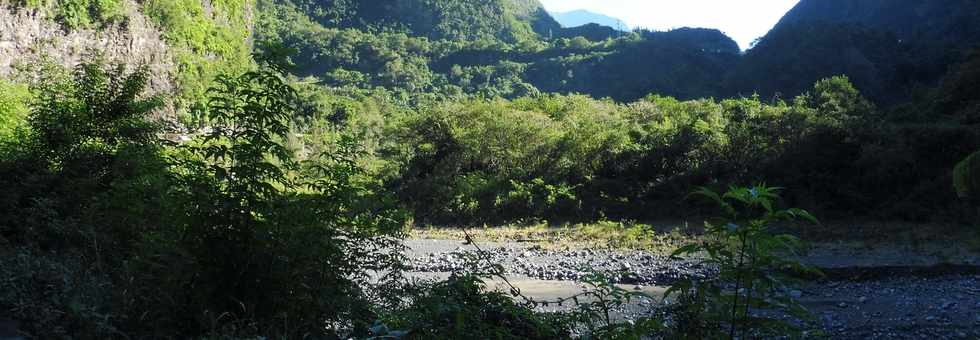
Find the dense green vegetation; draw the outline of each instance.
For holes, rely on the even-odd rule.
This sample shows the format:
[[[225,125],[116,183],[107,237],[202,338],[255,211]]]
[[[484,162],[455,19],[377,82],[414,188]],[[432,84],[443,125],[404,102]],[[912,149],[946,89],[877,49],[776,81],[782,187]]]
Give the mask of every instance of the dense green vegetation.
[[[887,1],[827,6],[816,1],[804,1],[743,56],[735,42],[717,30],[683,28],[667,32],[636,31],[622,34],[598,25],[567,29],[550,27],[515,37],[520,30],[501,17],[508,17],[509,1],[493,1],[480,4],[400,1],[382,5],[349,1],[330,7],[289,0],[265,0],[258,6],[268,22],[257,30],[261,40],[274,40],[298,51],[298,74],[314,76],[332,86],[383,87],[397,92],[458,94],[462,92],[512,98],[536,92],[581,93],[600,98],[608,97],[628,103],[653,93],[684,99],[759,95],[767,100],[774,98],[790,99],[806,91],[817,80],[847,74],[868,98],[884,106],[891,106],[936,85],[950,67],[967,59],[965,52],[978,42],[980,26],[967,18],[980,9],[973,1],[961,1],[949,7],[932,3],[896,5]],[[408,13],[443,13],[401,17],[390,17],[391,10],[414,8]],[[454,13],[484,13],[460,22]],[[919,32],[895,22],[922,22]],[[400,76],[378,79],[389,70]],[[534,26],[540,21],[524,20],[524,25]],[[459,31],[473,33],[469,36],[446,33]],[[873,13],[891,13],[884,17]]]
[[[186,114],[200,109],[192,106],[204,102],[204,93],[218,74],[240,72],[248,67],[250,63],[251,46],[248,41],[251,33],[249,18],[254,6],[252,0],[220,0],[205,2],[194,0],[150,0],[141,2],[143,12],[160,26],[176,57],[178,68],[177,79],[181,87],[181,92],[175,103],[177,111]]]
[[[123,0],[76,0],[60,1],[38,0],[16,0],[12,2],[16,5],[25,6],[45,12],[48,15],[55,18],[67,29],[73,29],[88,28],[102,26],[120,21],[123,17]]]
[[[423,30],[407,28],[397,29],[385,26],[381,29],[324,19],[330,11],[311,9],[302,1],[266,0],[259,3],[258,40],[275,42],[298,51],[294,58],[299,76],[314,76],[327,85],[363,88],[383,87],[389,90],[416,96],[436,93],[448,96],[467,94],[513,98],[542,91],[566,93],[578,92],[621,100],[635,100],[653,92],[685,98],[693,98],[723,94],[721,75],[735,64],[739,52],[736,44],[717,30],[684,29],[667,32],[636,32],[603,41],[591,41],[581,36],[597,36],[587,31],[573,36],[559,28],[549,28],[549,35],[531,34],[519,38],[498,34],[484,33],[470,37],[456,37],[442,33],[438,25]],[[512,27],[493,20],[494,16],[473,16],[471,22],[481,27]],[[505,13],[509,6],[492,1],[482,3]],[[446,22],[457,23],[452,17],[439,17]],[[679,74],[684,74],[685,82],[677,81]],[[471,32],[484,32],[483,28],[473,28]],[[621,72],[630,68],[637,72]]]
[[[12,141],[18,127],[22,125],[25,121],[29,110],[27,106],[27,103],[31,96],[28,87],[20,84],[13,83],[8,81],[0,80],[0,143]]]
[[[864,17],[856,23],[799,19],[814,2],[806,1],[746,55],[718,30],[696,29],[608,34],[601,27],[561,30],[534,0],[454,1],[150,0],[137,3],[173,47],[181,91],[171,97],[146,96],[146,67],[88,62],[69,71],[47,66],[26,85],[0,80],[0,261],[0,317],[18,320],[32,337],[133,338],[366,338],[370,337],[552,339],[584,331],[598,338],[755,336],[767,331],[788,332],[788,325],[753,316],[748,309],[775,302],[799,319],[808,316],[780,289],[787,266],[804,270],[781,256],[799,249],[798,238],[770,233],[771,224],[818,214],[827,218],[953,222],[956,227],[980,220],[976,203],[980,140],[980,52],[921,42],[944,30],[930,25],[912,34]],[[473,273],[456,275],[444,282],[412,282],[402,277],[401,237],[413,225],[468,225],[513,222],[593,222],[624,229],[633,222],[713,213],[714,204],[723,207],[723,217],[707,225],[705,242],[681,248],[676,255],[706,251],[721,273],[717,281],[685,281],[671,289],[679,299],[659,316],[628,324],[613,323],[608,311],[634,296],[598,276],[588,279],[598,302],[580,303],[567,315],[537,312],[538,303],[519,295],[488,292],[482,280],[503,274],[471,258]],[[115,22],[121,1],[17,2],[46,10],[68,29],[92,28]],[[169,100],[175,103],[195,132],[179,143],[163,141],[161,124],[147,118]],[[730,183],[773,183],[787,188],[780,196],[770,187],[729,188]],[[685,198],[695,188],[712,202]],[[647,235],[639,226],[630,237]]]
[[[656,95],[627,105],[580,96],[545,95],[507,100],[465,100],[438,104],[385,120],[391,132],[385,133],[378,154],[388,165],[389,184],[414,210],[417,221],[444,223],[467,221],[511,221],[529,218],[588,220],[604,217],[639,219],[660,218],[693,208],[688,202],[676,202],[691,186],[760,181],[784,183],[796,189],[785,198],[793,203],[826,214],[842,216],[866,215],[870,206],[878,218],[930,219],[956,205],[956,197],[945,179],[956,162],[979,146],[980,136],[974,126],[950,124],[935,126],[891,123],[885,114],[863,98],[845,77],[818,82],[809,92],[789,102],[764,103],[758,98],[682,101]]]
[[[225,334],[337,334],[361,329],[349,321],[371,322],[370,298],[363,289],[369,270],[390,271],[401,265],[394,237],[400,234],[405,218],[362,178],[352,158],[358,150],[348,142],[338,145],[341,152],[301,163],[279,142],[287,137],[293,92],[279,74],[264,68],[237,76],[223,76],[209,95],[214,132],[184,147],[165,147],[156,139],[157,125],[145,121],[145,114],[161,103],[158,99],[141,97],[147,71],[85,64],[67,76],[53,76],[38,86],[39,95],[21,139],[2,148],[4,214],[0,226],[0,239],[5,244],[3,258],[4,281],[0,303],[5,313],[30,324],[26,332],[43,338],[80,334],[96,337],[114,337],[124,334],[142,337],[202,336],[210,332]],[[338,323],[333,329],[322,329],[324,323]]]

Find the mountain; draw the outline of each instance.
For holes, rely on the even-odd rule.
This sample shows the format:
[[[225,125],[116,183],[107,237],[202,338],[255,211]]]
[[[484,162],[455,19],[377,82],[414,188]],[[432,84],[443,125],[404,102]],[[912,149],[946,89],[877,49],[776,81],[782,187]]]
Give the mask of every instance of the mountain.
[[[654,93],[681,98],[694,98],[720,96],[725,92],[723,85],[724,74],[739,63],[740,50],[736,42],[718,30],[712,29],[682,28],[666,32],[644,32],[635,37],[616,40],[611,48],[541,60],[531,65],[527,73],[528,82],[547,92],[584,93],[597,97],[608,97],[623,101],[632,101]]]
[[[847,75],[867,95],[879,103],[892,104],[906,100],[921,88],[934,86],[950,67],[964,60],[966,53],[980,42],[980,0],[931,1],[927,0],[803,0],[785,15],[775,27],[752,49],[747,52],[744,59],[730,76],[728,82],[733,90],[744,95],[758,93],[767,96],[779,94],[786,96],[796,95],[816,80],[839,74]]]
[[[596,24],[616,29],[622,31],[626,31],[630,29],[622,20],[602,14],[597,13],[582,9],[565,12],[551,12],[552,17],[564,27],[569,28],[577,27],[589,24]]]
[[[737,44],[718,30],[680,29],[668,32],[620,32],[597,24],[562,29],[543,11],[537,1],[498,0],[490,1],[407,0],[365,1],[346,0],[350,6],[321,7],[323,1],[303,0],[261,0],[255,40],[280,43],[297,51],[293,58],[298,76],[313,76],[332,87],[384,88],[398,92],[435,96],[478,95],[510,97],[542,92],[579,93],[625,101],[641,98],[653,92],[685,98],[721,95],[725,71],[735,67],[740,55]],[[328,10],[345,10],[347,15],[332,17]],[[500,13],[500,18],[493,15],[477,15],[472,13]],[[406,9],[409,5],[416,6],[409,15]]]
[[[574,27],[563,28],[554,35],[557,37],[569,38],[582,37],[592,41],[601,41],[612,38],[622,36],[624,32],[615,29],[611,27],[593,23],[583,25]]]
[[[923,40],[927,39],[946,40],[955,40],[972,37],[975,41],[980,35],[980,27],[976,20],[980,14],[980,0],[954,0],[940,1],[918,0],[803,0],[786,14],[777,25],[777,28],[798,23],[813,22],[838,23],[856,23],[894,34],[897,38],[907,40]]]
[[[392,30],[404,30],[415,36],[426,37],[431,39],[462,40],[495,39],[508,42],[515,42],[534,38],[537,35],[546,35],[552,30],[557,30],[561,27],[546,13],[542,5],[536,0],[461,0],[457,1],[437,0],[290,0],[288,1],[270,1],[274,3],[283,3],[292,5],[325,27]]]

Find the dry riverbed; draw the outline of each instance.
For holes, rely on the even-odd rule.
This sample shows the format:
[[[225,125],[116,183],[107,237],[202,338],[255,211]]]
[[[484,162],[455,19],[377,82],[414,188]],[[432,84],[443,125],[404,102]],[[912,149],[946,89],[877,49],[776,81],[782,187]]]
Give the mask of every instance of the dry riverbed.
[[[801,261],[826,269],[829,278],[805,283],[787,292],[798,298],[814,315],[813,328],[819,328],[834,339],[980,339],[980,256],[970,253],[951,255],[891,248],[863,249],[837,245],[819,245]],[[661,304],[660,298],[665,288],[680,278],[713,276],[714,269],[699,264],[697,260],[672,260],[662,251],[543,245],[539,242],[478,242],[485,259],[503,267],[509,280],[527,296],[542,300],[554,300],[572,296],[584,290],[583,277],[593,271],[602,273],[622,288],[645,293],[652,298],[635,300],[616,314],[628,320],[653,311]],[[405,242],[415,277],[444,278],[453,272],[465,270],[477,247],[461,240],[413,238]],[[489,286],[504,289],[505,285],[501,280],[488,282]],[[548,305],[547,310],[560,310],[569,306]]]

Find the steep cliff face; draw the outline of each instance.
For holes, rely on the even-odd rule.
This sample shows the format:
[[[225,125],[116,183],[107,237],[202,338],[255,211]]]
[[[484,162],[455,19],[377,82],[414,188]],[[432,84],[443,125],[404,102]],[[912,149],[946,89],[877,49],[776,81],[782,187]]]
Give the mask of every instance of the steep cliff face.
[[[172,94],[177,88],[174,73],[177,69],[169,48],[160,31],[138,10],[135,2],[125,2],[124,20],[98,29],[92,28],[66,29],[42,11],[25,8],[14,8],[0,2],[0,78],[17,78],[25,80],[41,62],[47,60],[69,68],[91,58],[96,54],[101,54],[107,61],[124,63],[128,65],[147,65],[151,71],[150,90],[158,94]]]

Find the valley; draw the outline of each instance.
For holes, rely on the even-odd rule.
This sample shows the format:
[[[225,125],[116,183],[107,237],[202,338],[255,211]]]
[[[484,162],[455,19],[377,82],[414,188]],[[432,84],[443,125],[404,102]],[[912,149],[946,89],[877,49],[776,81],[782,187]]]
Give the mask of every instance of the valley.
[[[559,18],[537,0],[0,0],[0,321],[0,339],[784,339],[971,339],[980,337],[980,57],[980,3],[976,0],[801,0],[745,51],[719,27],[679,27],[661,31],[579,22],[622,22],[579,11]],[[759,20],[760,12],[731,7],[738,20]]]

